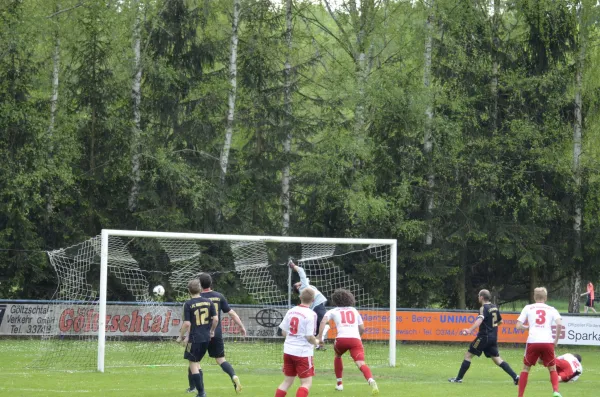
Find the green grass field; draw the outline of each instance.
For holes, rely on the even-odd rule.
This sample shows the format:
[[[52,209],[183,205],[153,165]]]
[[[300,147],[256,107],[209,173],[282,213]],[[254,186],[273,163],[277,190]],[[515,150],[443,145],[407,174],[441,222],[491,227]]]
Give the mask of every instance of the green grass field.
[[[126,359],[131,342],[112,343],[106,362],[120,366],[107,368],[106,372],[53,370],[53,365],[49,364],[47,369],[30,367],[31,363],[40,362],[39,342],[20,340],[0,340],[0,396],[7,396],[138,396],[184,396],[187,385],[186,364],[183,360],[164,366],[135,366]],[[400,344],[398,348],[398,362],[396,368],[374,367],[373,372],[383,396],[423,396],[464,397],[469,395],[486,397],[517,396],[517,389],[507,375],[488,359],[476,359],[462,384],[448,384],[447,378],[455,376],[467,345],[432,345]],[[272,396],[282,377],[279,366],[270,362],[257,346],[239,344],[229,349],[240,359],[242,355],[249,364],[239,364],[235,366],[244,386],[242,396]],[[316,374],[310,396],[366,397],[370,395],[370,389],[357,369],[349,361],[345,361],[345,390],[341,392],[334,391],[335,379],[332,368],[332,349],[325,352],[315,352]],[[569,349],[583,356],[584,372],[578,382],[560,385],[564,397],[592,397],[600,395],[600,350],[595,348]],[[204,362],[203,367],[207,397],[223,397],[235,395],[227,376],[216,366]],[[535,367],[531,373],[526,396],[552,396],[547,370]],[[523,348],[501,348],[502,356],[516,371],[520,373]],[[152,355],[155,345],[135,342],[136,347],[143,347]],[[180,355],[181,348],[172,346],[173,354]],[[568,352],[565,348],[560,348],[558,353]],[[295,396],[295,387],[288,395]],[[367,362],[370,353],[367,348]]]

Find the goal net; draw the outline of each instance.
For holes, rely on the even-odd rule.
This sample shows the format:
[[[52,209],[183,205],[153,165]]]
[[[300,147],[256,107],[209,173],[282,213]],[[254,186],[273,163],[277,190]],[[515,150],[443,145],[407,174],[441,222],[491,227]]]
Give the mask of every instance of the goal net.
[[[183,348],[174,342],[183,322],[182,304],[188,298],[187,283],[203,272],[212,274],[214,290],[223,293],[246,327],[248,335],[242,336],[237,325],[224,313],[221,319],[227,360],[236,365],[256,362],[257,355],[262,365],[280,368],[283,338],[278,326],[288,308],[298,303],[298,296],[292,292],[291,284],[300,279],[287,265],[289,257],[304,269],[311,283],[328,299],[336,288],[348,289],[353,293],[366,328],[363,338],[367,360],[372,365],[395,365],[396,240],[342,239],[221,235],[104,230],[102,234],[71,247],[47,252],[57,276],[58,286],[45,318],[41,341],[42,354],[36,364],[49,368],[73,370],[144,365],[181,365],[183,361]],[[332,367],[334,328],[329,333],[325,352],[315,352],[317,365],[323,368]],[[152,291],[159,284],[167,290],[164,296],[155,296]]]

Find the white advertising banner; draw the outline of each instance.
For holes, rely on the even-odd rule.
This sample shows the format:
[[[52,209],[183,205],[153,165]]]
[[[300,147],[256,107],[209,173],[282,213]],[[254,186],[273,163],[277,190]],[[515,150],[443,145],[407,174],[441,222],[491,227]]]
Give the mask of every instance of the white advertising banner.
[[[560,335],[559,344],[572,345],[593,345],[600,346],[600,317],[592,316],[569,316],[565,315],[563,318],[563,325],[564,327]]]

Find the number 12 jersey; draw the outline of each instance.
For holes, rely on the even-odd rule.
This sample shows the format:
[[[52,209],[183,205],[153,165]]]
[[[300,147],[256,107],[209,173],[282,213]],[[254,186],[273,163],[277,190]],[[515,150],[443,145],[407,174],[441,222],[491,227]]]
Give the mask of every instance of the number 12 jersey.
[[[358,311],[353,307],[338,307],[328,311],[325,315],[325,317],[334,321],[337,329],[337,334],[336,338],[355,338],[360,339],[359,325],[363,324],[362,318]]]

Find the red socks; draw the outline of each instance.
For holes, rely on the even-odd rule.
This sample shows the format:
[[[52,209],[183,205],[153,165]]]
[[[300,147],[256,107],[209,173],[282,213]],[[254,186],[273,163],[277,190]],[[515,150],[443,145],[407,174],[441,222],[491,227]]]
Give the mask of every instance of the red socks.
[[[343,362],[341,357],[337,357],[337,355],[334,359],[334,367],[336,378],[340,379],[341,377],[342,379],[343,369]]]
[[[309,391],[308,389],[304,387],[301,387],[297,390],[296,397],[307,397],[309,393]]]
[[[285,397],[287,393],[287,391],[284,391],[278,388],[276,391],[275,396],[276,397]]]
[[[550,371],[550,378],[552,386],[554,392],[558,392],[559,390],[559,382],[558,375],[556,371]]]
[[[367,381],[372,378],[372,374],[370,368],[365,364],[360,367],[360,371],[362,372],[364,376]]]
[[[525,389],[527,384],[528,378],[529,373],[524,371],[520,373],[520,376],[518,386],[518,395],[519,397],[523,397]]]

